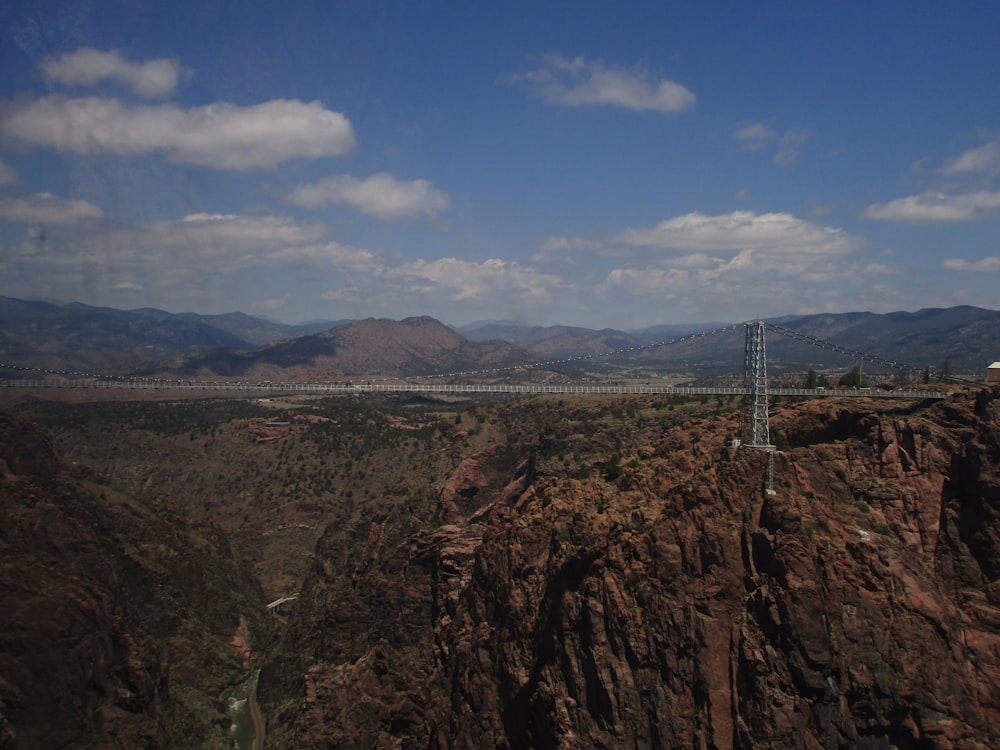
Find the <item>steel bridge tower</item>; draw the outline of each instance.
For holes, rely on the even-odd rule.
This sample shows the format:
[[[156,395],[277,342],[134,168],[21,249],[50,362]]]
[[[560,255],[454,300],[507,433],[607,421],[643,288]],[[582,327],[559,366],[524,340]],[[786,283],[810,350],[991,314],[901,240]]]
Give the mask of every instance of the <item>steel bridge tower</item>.
[[[766,492],[773,495],[773,468],[775,447],[771,442],[769,434],[768,392],[766,368],[766,357],[764,332],[765,326],[764,321],[747,322],[744,364],[744,387],[745,391],[742,417],[741,444],[747,447],[765,451],[768,457],[768,478]]]

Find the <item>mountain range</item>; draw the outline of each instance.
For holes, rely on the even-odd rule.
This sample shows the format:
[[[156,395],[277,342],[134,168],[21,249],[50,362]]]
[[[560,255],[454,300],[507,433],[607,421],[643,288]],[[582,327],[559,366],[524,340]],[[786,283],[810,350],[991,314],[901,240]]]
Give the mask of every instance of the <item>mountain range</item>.
[[[0,298],[0,362],[8,367],[118,375],[156,375],[186,377],[345,377],[372,374],[412,376],[501,368],[546,361],[623,353],[598,362],[644,368],[664,368],[696,377],[740,372],[744,343],[739,324],[665,325],[630,331],[562,326],[532,326],[510,322],[487,322],[452,328],[427,316],[395,321],[381,319],[325,321],[288,325],[236,312],[221,315],[177,314],[150,308],[133,310]],[[858,312],[787,316],[767,322],[844,348],[871,353],[919,368],[938,369],[946,365],[954,372],[980,376],[989,363],[1000,359],[1000,311],[962,306],[883,314]],[[771,334],[768,346],[768,365],[774,371],[850,367],[844,355]],[[697,332],[732,328],[722,335],[674,341]],[[556,367],[573,375],[571,363]]]

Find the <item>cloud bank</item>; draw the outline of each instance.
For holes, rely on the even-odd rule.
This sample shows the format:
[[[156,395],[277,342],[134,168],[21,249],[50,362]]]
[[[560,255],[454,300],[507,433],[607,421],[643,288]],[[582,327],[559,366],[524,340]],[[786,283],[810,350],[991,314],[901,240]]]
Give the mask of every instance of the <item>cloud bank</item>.
[[[39,193],[28,196],[0,196],[0,219],[25,224],[54,225],[71,225],[82,221],[100,219],[105,215],[101,208],[83,200],[60,198],[50,193]]]
[[[821,226],[786,213],[770,213],[758,214],[748,211],[736,211],[713,216],[694,212],[662,221],[650,228],[624,230],[606,239],[557,237],[546,240],[545,247],[550,250],[575,248],[620,255],[622,248],[732,252],[751,250],[770,256],[801,259],[807,257],[825,258],[838,257],[855,252],[863,246],[863,242],[840,229]]]
[[[386,220],[438,215],[450,207],[450,198],[425,180],[404,181],[384,172],[362,179],[347,175],[332,176],[320,181],[299,186],[286,196],[286,202],[299,207],[313,209],[328,205],[347,204],[379,219]]]
[[[274,100],[247,107],[221,103],[186,109],[174,104],[130,106],[112,98],[70,98],[60,95],[11,102],[0,109],[0,136],[23,147],[48,147],[64,153],[134,155],[161,153],[171,162],[223,169],[248,170],[273,168],[290,159],[340,156],[353,150],[357,142],[350,122],[343,114],[325,109],[319,101]]]

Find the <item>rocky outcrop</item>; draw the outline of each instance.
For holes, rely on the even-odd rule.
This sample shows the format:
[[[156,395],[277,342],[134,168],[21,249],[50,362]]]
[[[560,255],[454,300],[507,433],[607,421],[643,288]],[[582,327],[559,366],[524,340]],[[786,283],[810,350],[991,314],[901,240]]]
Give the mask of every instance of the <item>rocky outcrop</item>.
[[[247,423],[247,428],[249,439],[255,443],[268,443],[277,442],[289,436],[292,432],[292,427],[291,422],[282,420],[276,421],[258,417],[256,418],[250,418]]]
[[[417,518],[386,518],[366,541],[363,574],[350,577],[321,542],[314,576],[305,588],[287,648],[308,654],[302,667],[305,693],[274,740],[289,746],[478,748],[857,747],[988,748],[1000,743],[1000,396],[987,392],[957,396],[947,404],[881,407],[866,402],[813,402],[783,407],[772,418],[772,432],[781,449],[775,460],[775,494],[764,493],[764,454],[725,446],[738,427],[735,414],[684,418],[663,412],[618,420],[592,408],[505,407],[522,437],[502,450],[480,452],[460,464],[439,491],[436,511]]]

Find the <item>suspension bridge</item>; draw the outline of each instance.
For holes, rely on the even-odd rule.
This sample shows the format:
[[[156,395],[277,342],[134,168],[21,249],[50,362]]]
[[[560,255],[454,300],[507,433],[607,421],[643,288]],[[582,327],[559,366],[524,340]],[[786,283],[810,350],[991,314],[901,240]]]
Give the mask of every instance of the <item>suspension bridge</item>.
[[[819,398],[828,397],[856,397],[890,399],[945,399],[948,392],[922,388],[795,388],[770,386],[767,374],[765,332],[769,331],[806,344],[895,371],[912,374],[921,372],[921,368],[841,346],[764,321],[753,321],[700,332],[664,341],[606,352],[504,367],[443,373],[419,378],[379,378],[355,382],[351,381],[327,382],[253,381],[236,379],[209,381],[135,377],[49,370],[0,363],[0,370],[32,373],[32,378],[0,379],[0,387],[43,388],[70,388],[239,392],[249,395],[285,394],[342,394],[410,393],[467,395],[498,394],[524,395],[547,394],[597,394],[687,396],[715,395],[743,397],[743,407],[739,445],[767,453],[769,468],[767,491],[773,493],[773,462],[775,447],[769,439],[769,398],[780,396]],[[622,356],[734,331],[745,328],[743,379],[740,386],[696,386],[633,384],[602,384],[475,382],[455,382],[477,378],[494,378],[516,372],[547,369],[563,365]]]

